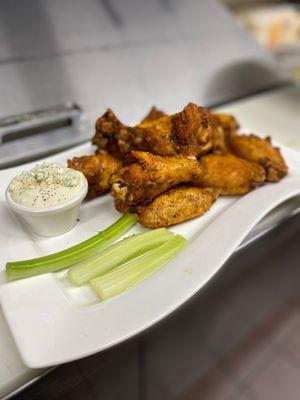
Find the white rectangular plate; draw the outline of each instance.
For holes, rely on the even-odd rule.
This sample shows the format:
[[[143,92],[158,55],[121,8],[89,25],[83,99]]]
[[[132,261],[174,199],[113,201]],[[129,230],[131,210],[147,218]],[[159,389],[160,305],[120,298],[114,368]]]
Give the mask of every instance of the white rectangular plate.
[[[134,335],[152,325],[177,308],[207,283],[244,239],[249,240],[288,215],[292,214],[299,205],[300,183],[300,155],[292,150],[283,148],[283,154],[290,168],[289,176],[277,184],[268,184],[242,197],[221,197],[204,216],[175,226],[172,230],[185,236],[189,241],[187,249],[165,267],[153,275],[141,284],[123,294],[104,302],[99,302],[91,289],[87,286],[76,288],[69,283],[64,272],[49,274],[9,283],[5,283],[4,269],[7,261],[37,257],[60,250],[82,241],[92,236],[115,221],[121,215],[114,210],[112,198],[108,195],[84,203],[81,210],[80,220],[77,225],[71,232],[55,238],[47,238],[37,237],[6,208],[4,192],[12,177],[31,166],[31,164],[6,170],[0,172],[1,191],[0,196],[0,240],[1,246],[0,263],[1,275],[0,299],[3,310],[18,348],[26,365],[33,368],[45,367],[71,361],[97,352],[114,345]],[[92,153],[92,145],[86,144],[47,159],[65,165],[66,159],[74,156]],[[255,229],[255,233],[248,234],[262,218],[268,215]],[[285,204],[270,214],[268,213],[281,203]],[[137,232],[144,230],[137,224],[133,231]]]

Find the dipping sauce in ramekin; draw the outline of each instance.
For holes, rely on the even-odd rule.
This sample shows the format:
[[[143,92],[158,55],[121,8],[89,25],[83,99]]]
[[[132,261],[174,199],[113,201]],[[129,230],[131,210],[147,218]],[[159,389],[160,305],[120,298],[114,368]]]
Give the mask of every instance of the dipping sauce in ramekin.
[[[25,171],[13,178],[6,191],[6,197],[8,204],[12,210],[21,215],[30,226],[35,233],[46,236],[55,236],[70,230],[75,224],[78,216],[80,204],[86,195],[88,187],[86,179],[82,173],[62,166],[58,164],[42,163],[44,164],[38,164],[28,171]]]

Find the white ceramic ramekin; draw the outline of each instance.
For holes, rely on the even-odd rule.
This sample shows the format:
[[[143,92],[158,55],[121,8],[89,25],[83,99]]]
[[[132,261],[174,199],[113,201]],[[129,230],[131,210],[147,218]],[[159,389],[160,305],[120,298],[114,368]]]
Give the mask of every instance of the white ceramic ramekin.
[[[5,194],[8,206],[16,213],[21,216],[30,227],[34,233],[43,236],[56,236],[64,233],[72,229],[75,225],[79,215],[79,208],[88,191],[88,184],[86,179],[84,176],[84,186],[80,193],[69,200],[60,204],[46,208],[42,208],[38,209],[21,205],[17,203],[12,199],[8,187]]]

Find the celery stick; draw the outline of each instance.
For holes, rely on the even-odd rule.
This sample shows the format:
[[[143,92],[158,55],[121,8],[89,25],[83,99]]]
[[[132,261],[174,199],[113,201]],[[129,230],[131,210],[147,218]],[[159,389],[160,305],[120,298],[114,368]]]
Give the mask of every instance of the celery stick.
[[[114,268],[158,246],[162,244],[172,237],[174,234],[165,228],[161,228],[143,233],[133,235],[113,244],[100,253],[71,267],[68,273],[70,280],[77,285],[81,285],[86,283],[97,276],[102,275],[110,271]]]
[[[101,300],[105,300],[122,292],[136,285],[159,269],[164,265],[180,251],[184,248],[187,242],[186,239],[179,235],[177,235],[165,242],[165,243],[143,255],[123,265],[118,267],[109,273],[91,280],[90,284],[96,292]]]
[[[85,241],[67,249],[47,256],[16,262],[8,262],[6,265],[6,273],[8,280],[18,279],[32,276],[44,273],[53,272],[70,266],[87,258],[93,254],[107,247],[118,238],[132,227],[136,223],[136,218],[131,214],[125,214],[114,223],[96,235]]]

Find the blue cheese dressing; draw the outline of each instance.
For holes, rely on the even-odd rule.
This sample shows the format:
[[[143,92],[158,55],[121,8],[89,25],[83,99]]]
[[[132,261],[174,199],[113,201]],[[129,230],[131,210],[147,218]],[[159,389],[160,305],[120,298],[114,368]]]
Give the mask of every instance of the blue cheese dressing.
[[[13,178],[9,186],[9,190],[12,200],[21,205],[39,209],[51,207],[67,201],[81,193],[85,184],[85,179],[82,173],[69,168],[64,167],[58,164],[50,163],[44,163],[35,165],[31,170],[22,172],[21,174]]]

